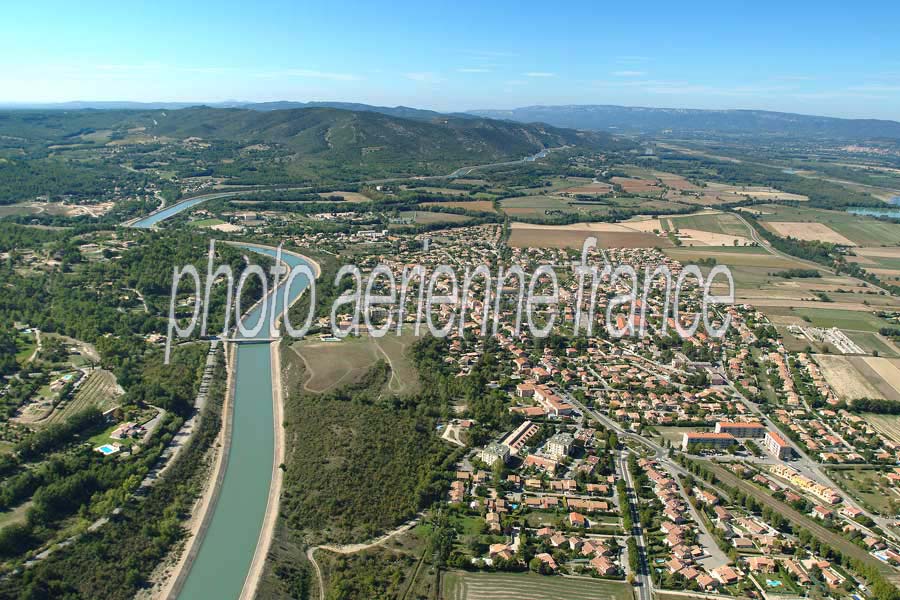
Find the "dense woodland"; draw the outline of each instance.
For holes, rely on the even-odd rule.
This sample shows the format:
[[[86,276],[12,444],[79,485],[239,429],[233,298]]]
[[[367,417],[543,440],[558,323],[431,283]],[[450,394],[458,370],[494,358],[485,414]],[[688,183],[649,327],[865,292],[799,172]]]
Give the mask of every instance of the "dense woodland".
[[[15,289],[17,293],[0,295],[0,314],[6,323],[20,322],[47,332],[60,333],[95,345],[101,356],[101,365],[113,371],[131,399],[137,402],[153,400],[158,405],[184,415],[192,398],[183,391],[191,381],[175,368],[162,368],[162,353],[159,347],[147,344],[142,335],[152,333],[165,334],[173,265],[193,264],[205,274],[209,240],[202,236],[181,231],[163,237],[133,232],[136,243],[111,261],[86,262],[77,248],[79,238],[54,232],[0,223],[0,247],[19,253],[32,249],[56,258],[62,263],[58,269],[24,275],[13,268],[10,261],[0,267],[0,285]],[[224,318],[225,286],[216,286],[211,294],[209,332],[220,332]],[[238,249],[219,243],[217,260],[229,264],[237,277],[244,267],[242,254]],[[121,310],[120,293],[131,288],[140,290],[148,306],[148,312],[137,309]],[[247,282],[242,305],[249,306],[261,294],[261,283],[254,277]],[[265,266],[271,263],[271,258],[253,255],[254,261]],[[1,361],[8,361],[12,348],[7,345]],[[185,291],[193,292],[185,279]]]
[[[60,598],[94,598],[129,599],[146,584],[154,568],[184,535],[182,523],[198,494],[207,468],[207,452],[219,431],[225,380],[224,365],[220,360],[210,393],[210,399],[202,416],[199,428],[187,447],[162,478],[153,485],[145,496],[131,496],[141,477],[136,477],[153,463],[180,424],[180,420],[169,421],[153,446],[135,460],[126,462],[102,461],[102,457],[87,450],[82,460],[91,460],[94,467],[83,464],[73,465],[78,469],[74,479],[65,479],[47,486],[48,492],[41,491],[42,503],[56,509],[61,501],[73,506],[93,489],[83,487],[86,483],[95,486],[106,480],[119,481],[119,487],[108,487],[103,504],[91,505],[91,511],[104,516],[117,506],[122,509],[110,522],[95,531],[81,535],[75,543],[52,554],[49,558],[18,574],[0,581],[0,598],[19,599]],[[9,549],[18,552],[35,538],[35,526],[30,516],[28,525],[0,537],[0,552]]]
[[[78,539],[76,543],[0,586],[0,597],[39,597],[94,596],[94,590],[104,589],[104,597],[130,597],[144,583],[155,565],[182,535],[180,522],[196,494],[203,457],[219,426],[215,406],[196,439],[195,456],[169,469],[170,478],[156,485],[147,499],[135,505],[132,495],[186,417],[192,413],[208,346],[191,341],[174,347],[171,364],[164,366],[161,346],[147,342],[143,334],[164,333],[173,264],[194,264],[204,273],[208,238],[183,231],[158,235],[122,230],[123,241],[89,228],[73,233],[0,224],[0,246],[12,256],[0,266],[0,284],[18,293],[0,295],[0,315],[5,323],[18,323],[41,329],[46,340],[38,361],[20,365],[15,356],[19,350],[17,333],[7,326],[0,333],[0,365],[16,377],[11,380],[1,401],[4,414],[9,417],[47,381],[44,362],[66,364],[67,353],[60,342],[47,334],[58,333],[94,345],[100,356],[99,365],[113,372],[126,393],[119,399],[124,411],[153,405],[168,411],[154,437],[136,453],[111,460],[93,451],[87,440],[110,426],[97,409],[88,408],[57,424],[47,425],[23,436],[0,462],[0,510],[10,510],[28,502],[26,522],[3,528],[0,534],[0,562],[16,561],[64,532],[81,531],[94,520],[109,517],[117,507],[124,510],[112,523]],[[87,260],[79,250],[78,244],[93,240],[117,242],[99,259]],[[245,265],[241,251],[223,244],[219,246],[217,260],[229,263],[238,275]],[[219,286],[212,292],[211,329],[221,328],[225,286]],[[129,290],[139,290],[146,305],[121,300]],[[225,377],[221,365],[212,392],[221,395]],[[260,285],[247,287],[246,306],[259,296]],[[61,398],[71,393],[70,386],[61,389]],[[266,267],[272,260],[260,257]]]
[[[296,529],[311,532],[311,539],[323,539],[339,543],[372,537],[411,517],[420,509],[439,498],[448,482],[442,465],[451,452],[434,433],[435,422],[426,404],[415,404],[418,400],[382,397],[382,391],[390,376],[389,367],[381,361],[359,382],[325,394],[295,393],[288,399],[285,412],[286,424],[295,441],[287,451],[282,508],[287,524]]]

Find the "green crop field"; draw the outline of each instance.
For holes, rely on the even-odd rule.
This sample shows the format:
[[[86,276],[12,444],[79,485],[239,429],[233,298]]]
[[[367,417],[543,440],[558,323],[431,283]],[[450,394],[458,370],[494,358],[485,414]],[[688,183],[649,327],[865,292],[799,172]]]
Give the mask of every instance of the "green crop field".
[[[217,218],[209,218],[191,222],[192,227],[210,227],[222,224],[226,222],[222,220]]]
[[[768,214],[758,216],[761,221],[790,222],[815,222],[822,223],[860,246],[894,246],[900,244],[900,224],[880,221],[876,219],[859,215],[855,215],[842,211],[827,210],[801,207],[793,207],[777,205],[765,205],[756,207]]]
[[[418,211],[402,211],[399,216],[404,219],[411,219],[417,224],[425,224],[449,222],[454,223],[462,223],[471,219],[467,216],[448,213],[433,212],[417,210]]]
[[[292,352],[301,358],[306,370],[305,390],[316,392],[324,392],[339,386],[357,381],[380,359],[389,363],[392,373],[388,386],[390,392],[400,394],[414,389],[418,383],[418,376],[407,352],[409,345],[415,342],[416,338],[411,330],[399,336],[387,335],[381,338],[376,338],[366,335],[359,337],[348,337],[340,342],[309,340],[294,343],[291,347]]]
[[[454,571],[444,575],[443,596],[446,600],[633,600],[632,586],[622,582],[586,578],[568,578],[515,573],[473,573]]]
[[[855,342],[869,354],[878,353],[878,356],[889,358],[895,358],[899,356],[893,348],[889,346],[879,334],[872,332],[856,332],[852,331],[847,333],[848,337]]]
[[[745,224],[738,219],[735,215],[728,213],[722,213],[718,214],[700,214],[674,217],[670,217],[668,220],[671,225],[680,229],[694,229],[719,234],[746,237],[750,237],[750,232]]]
[[[841,329],[877,332],[880,328],[890,326],[888,322],[868,312],[836,309],[802,308],[791,308],[791,312],[801,317],[808,317],[811,324],[817,327],[837,327]]]

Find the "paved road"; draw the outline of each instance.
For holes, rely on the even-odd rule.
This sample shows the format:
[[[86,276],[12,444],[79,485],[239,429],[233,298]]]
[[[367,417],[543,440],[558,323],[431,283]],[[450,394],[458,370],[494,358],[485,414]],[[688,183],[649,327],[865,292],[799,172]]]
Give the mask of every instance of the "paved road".
[[[545,157],[549,152],[565,148],[565,146],[557,148],[549,148],[527,157],[515,160],[462,167],[446,175],[418,176],[398,177],[348,182],[344,185],[371,185],[413,180],[429,180],[452,179],[467,175],[474,170],[502,166],[509,166],[529,162],[533,162],[537,159]],[[121,224],[125,226],[133,226],[137,223],[155,215],[164,210],[170,210],[181,204],[186,204],[185,208],[195,206],[212,199],[221,199],[233,197],[250,192],[277,191],[308,191],[314,189],[314,186],[283,187],[274,188],[263,186],[249,190],[245,189],[238,191],[222,191],[186,198],[173,205],[167,207],[164,202],[155,210],[147,215],[130,219]],[[178,210],[160,220],[160,222],[179,214],[182,210]],[[158,222],[151,225],[156,226]]]
[[[627,493],[633,524],[631,534],[635,539],[638,551],[639,572],[634,574],[638,585],[634,586],[638,593],[639,600],[652,600],[653,584],[647,558],[647,546],[643,535],[638,508],[639,504],[631,474],[627,465],[628,450],[619,454],[618,468],[626,484]]]
[[[789,464],[806,476],[823,485],[834,488],[836,490],[841,490],[844,504],[859,510],[879,525],[887,535],[895,540],[900,541],[900,537],[891,529],[894,521],[869,512],[841,488],[838,484],[834,482],[821,466],[801,449],[797,444],[793,443],[792,446],[794,451],[799,458]],[[768,417],[758,406],[750,401],[730,383],[729,388],[732,393],[741,399],[742,403],[756,416],[761,419],[768,429],[775,431],[781,431],[773,420]]]
[[[812,261],[796,257],[778,250],[769,242],[760,236],[756,229],[737,211],[732,211],[731,214],[734,214],[750,231],[752,240],[757,243],[771,254],[789,260],[799,262],[813,268],[825,271],[833,275],[835,274],[834,269]],[[876,291],[890,295],[890,292],[870,282],[855,278],[845,273],[843,276],[863,284]]]
[[[739,477],[727,469],[714,463],[709,463],[707,467],[726,485],[739,489],[754,497],[760,502],[773,508],[790,521],[806,529],[813,535],[822,541],[833,546],[846,556],[860,561],[875,568],[894,583],[900,582],[900,574],[889,565],[880,561],[863,549],[841,535],[828,530],[811,518],[798,512],[788,505],[774,498],[766,491]]]
[[[708,571],[727,565],[730,561],[727,555],[722,550],[707,527],[705,521],[691,502],[684,487],[681,482],[680,478],[674,477],[682,498],[687,505],[693,519],[697,525],[699,542],[706,552],[706,556],[697,560]]]

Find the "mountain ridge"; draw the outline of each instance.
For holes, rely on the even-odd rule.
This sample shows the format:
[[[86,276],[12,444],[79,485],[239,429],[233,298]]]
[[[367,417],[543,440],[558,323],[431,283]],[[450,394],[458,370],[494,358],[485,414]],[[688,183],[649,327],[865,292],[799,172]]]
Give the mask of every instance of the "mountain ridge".
[[[352,102],[328,101],[290,101],[250,102],[231,100],[222,102],[178,102],[78,101],[59,103],[0,104],[0,111],[36,110],[59,111],[96,110],[179,110],[187,108],[234,108],[264,112],[305,108],[332,108],[362,112],[372,112],[400,118],[425,121],[446,117],[462,119],[485,118],[528,123],[545,123],[554,127],[624,133],[657,133],[669,130],[675,131],[738,134],[751,134],[841,138],[858,140],[883,138],[900,140],[900,122],[886,119],[848,118],[752,109],[703,109],[668,107],[631,106],[603,104],[533,105],[510,109],[477,109],[453,112],[443,112],[400,105],[391,107]]]
[[[743,134],[779,135],[855,139],[883,138],[900,140],[900,122],[880,119],[852,119],[749,109],[711,109],[665,108],[633,106],[572,104],[568,105],[536,105],[511,109],[478,109],[465,111],[470,114],[487,118],[512,120],[518,122],[542,122],[559,127],[628,133],[658,133],[665,130]]]

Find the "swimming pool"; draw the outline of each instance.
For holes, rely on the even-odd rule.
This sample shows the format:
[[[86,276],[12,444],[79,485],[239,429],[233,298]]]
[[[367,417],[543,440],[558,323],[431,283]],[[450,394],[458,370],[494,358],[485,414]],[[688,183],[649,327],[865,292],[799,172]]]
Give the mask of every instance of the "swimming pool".
[[[783,585],[781,581],[779,580],[766,579],[766,583],[768,587],[779,587]]]
[[[106,456],[113,454],[119,451],[119,447],[112,445],[108,444],[104,444],[94,449]]]

